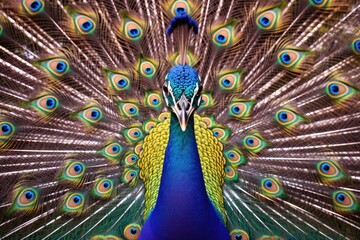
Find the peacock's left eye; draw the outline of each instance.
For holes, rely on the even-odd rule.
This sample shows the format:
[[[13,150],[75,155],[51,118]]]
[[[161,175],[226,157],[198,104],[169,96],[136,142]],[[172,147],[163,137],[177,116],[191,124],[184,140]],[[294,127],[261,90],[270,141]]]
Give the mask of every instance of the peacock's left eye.
[[[44,8],[44,4],[43,0],[23,0],[22,3],[23,6],[26,12],[31,15],[35,15],[41,12]]]

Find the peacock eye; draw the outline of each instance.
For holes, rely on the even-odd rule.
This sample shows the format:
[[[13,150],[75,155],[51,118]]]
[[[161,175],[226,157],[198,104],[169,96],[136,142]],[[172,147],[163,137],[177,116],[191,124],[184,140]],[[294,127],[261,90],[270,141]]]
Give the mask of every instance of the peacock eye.
[[[169,91],[167,86],[165,85],[164,84],[163,89],[164,92],[167,96],[169,93]]]

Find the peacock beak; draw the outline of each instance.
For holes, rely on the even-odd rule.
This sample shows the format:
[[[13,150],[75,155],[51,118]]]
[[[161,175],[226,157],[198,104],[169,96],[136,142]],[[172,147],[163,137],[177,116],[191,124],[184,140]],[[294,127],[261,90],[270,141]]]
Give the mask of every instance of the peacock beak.
[[[190,103],[186,98],[184,94],[183,94],[180,99],[177,103],[173,109],[174,113],[177,115],[182,131],[184,131],[186,130],[190,115],[191,115],[194,110]]]

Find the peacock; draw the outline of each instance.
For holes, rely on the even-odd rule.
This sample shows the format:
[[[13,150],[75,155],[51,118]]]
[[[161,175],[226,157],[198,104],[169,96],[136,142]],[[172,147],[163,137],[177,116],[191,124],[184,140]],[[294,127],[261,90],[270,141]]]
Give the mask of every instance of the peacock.
[[[1,0],[0,6],[0,239],[181,240],[211,239],[228,240],[360,239],[360,2],[356,0],[58,0]]]

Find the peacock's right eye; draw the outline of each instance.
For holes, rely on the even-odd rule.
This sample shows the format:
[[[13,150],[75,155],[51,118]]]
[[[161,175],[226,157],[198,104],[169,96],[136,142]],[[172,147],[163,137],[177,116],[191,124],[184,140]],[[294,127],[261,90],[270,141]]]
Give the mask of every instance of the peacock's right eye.
[[[163,89],[164,92],[167,96],[169,93],[169,91],[167,86],[165,85],[164,84]]]

